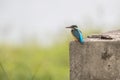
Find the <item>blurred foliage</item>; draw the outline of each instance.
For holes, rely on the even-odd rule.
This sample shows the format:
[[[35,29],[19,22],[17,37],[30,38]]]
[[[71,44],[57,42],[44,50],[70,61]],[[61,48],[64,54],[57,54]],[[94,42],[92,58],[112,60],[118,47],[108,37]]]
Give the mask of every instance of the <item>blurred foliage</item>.
[[[5,44],[0,46],[0,80],[69,80],[69,63],[68,50],[68,46],[67,42],[62,43],[64,44],[58,43],[58,44],[53,46],[49,48],[45,48],[41,47],[36,44],[30,44],[25,45],[25,44],[20,46],[6,45]]]

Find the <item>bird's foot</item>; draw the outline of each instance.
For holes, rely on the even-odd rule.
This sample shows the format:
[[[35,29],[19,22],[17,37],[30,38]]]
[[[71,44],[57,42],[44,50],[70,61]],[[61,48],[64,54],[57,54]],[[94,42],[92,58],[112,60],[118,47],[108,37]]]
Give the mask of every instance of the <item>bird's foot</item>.
[[[79,41],[75,39],[74,41],[77,42]]]

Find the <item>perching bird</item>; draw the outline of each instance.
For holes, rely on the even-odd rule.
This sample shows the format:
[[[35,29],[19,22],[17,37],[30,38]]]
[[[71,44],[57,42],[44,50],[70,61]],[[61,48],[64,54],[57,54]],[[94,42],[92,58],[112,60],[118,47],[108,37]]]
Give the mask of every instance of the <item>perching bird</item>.
[[[71,32],[76,39],[82,44],[84,43],[84,38],[83,40],[82,32],[78,29],[77,25],[73,25],[69,27],[65,27],[67,28],[71,28]]]

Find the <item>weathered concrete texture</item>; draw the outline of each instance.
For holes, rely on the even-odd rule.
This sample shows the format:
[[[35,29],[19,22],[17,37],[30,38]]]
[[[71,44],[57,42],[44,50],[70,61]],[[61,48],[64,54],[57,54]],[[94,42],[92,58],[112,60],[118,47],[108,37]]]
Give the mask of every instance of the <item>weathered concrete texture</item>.
[[[111,31],[99,34],[95,34],[87,37],[90,39],[99,40],[103,39],[104,40],[120,40],[120,30],[113,30],[115,31]]]
[[[120,80],[120,40],[92,40],[87,39],[84,45],[81,45],[79,42],[73,41],[70,43],[70,80]]]

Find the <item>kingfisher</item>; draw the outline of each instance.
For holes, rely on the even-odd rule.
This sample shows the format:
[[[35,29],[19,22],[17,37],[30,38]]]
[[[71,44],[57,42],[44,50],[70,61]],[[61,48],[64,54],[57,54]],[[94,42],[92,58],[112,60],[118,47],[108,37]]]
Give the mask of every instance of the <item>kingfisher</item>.
[[[82,44],[84,44],[84,41],[83,36],[81,31],[79,30],[77,25],[72,25],[68,27],[65,28],[71,28],[71,32],[74,37]]]

